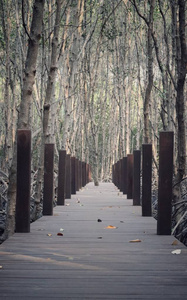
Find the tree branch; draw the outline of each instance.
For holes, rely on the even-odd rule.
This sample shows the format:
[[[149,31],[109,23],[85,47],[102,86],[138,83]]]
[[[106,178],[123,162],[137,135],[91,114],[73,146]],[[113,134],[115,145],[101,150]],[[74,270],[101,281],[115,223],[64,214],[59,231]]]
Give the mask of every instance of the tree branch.
[[[25,24],[24,11],[24,0],[22,0],[22,20],[23,26],[25,30],[25,32],[27,35],[29,39],[30,41],[31,39],[30,35],[27,29],[26,22]]]
[[[138,15],[139,15],[139,17],[143,19],[147,25],[148,26],[149,26],[149,22],[145,16],[141,14],[137,6],[136,1],[137,0],[130,0],[130,1],[134,6]]]

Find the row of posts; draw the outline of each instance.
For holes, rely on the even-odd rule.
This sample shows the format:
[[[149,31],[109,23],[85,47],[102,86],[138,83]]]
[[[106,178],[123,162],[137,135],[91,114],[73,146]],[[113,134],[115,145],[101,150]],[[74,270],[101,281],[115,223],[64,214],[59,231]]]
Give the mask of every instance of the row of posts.
[[[127,195],[127,199],[133,199],[133,205],[142,205],[142,216],[152,216],[152,161],[153,157],[152,152],[152,144],[142,144],[142,151],[138,150],[134,150],[132,154],[127,155],[114,164],[112,168],[112,182],[118,187],[120,191]],[[173,132],[160,132],[159,139],[159,162],[158,195],[157,229],[157,235],[170,235],[171,233],[172,202],[172,190],[173,168],[173,158],[174,136]],[[140,181],[142,176],[142,182]]]
[[[30,232],[30,200],[31,178],[31,130],[18,130],[17,135],[17,184],[16,207],[16,232]],[[58,174],[57,203],[57,205],[65,205],[65,199],[71,199],[71,195],[75,194],[91,180],[91,172],[90,165],[85,162],[83,162],[67,153],[64,149],[59,151]],[[43,200],[43,215],[53,215],[54,186],[54,144],[45,144],[44,155],[44,177]]]

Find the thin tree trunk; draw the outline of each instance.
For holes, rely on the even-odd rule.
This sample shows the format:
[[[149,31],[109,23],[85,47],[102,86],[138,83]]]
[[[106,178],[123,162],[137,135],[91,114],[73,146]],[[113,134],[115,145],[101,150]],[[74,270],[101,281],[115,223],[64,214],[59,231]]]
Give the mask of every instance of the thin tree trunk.
[[[185,111],[186,109],[185,104],[184,91],[185,81],[187,70],[186,65],[187,67],[187,50],[185,32],[185,8],[186,0],[178,0],[179,18],[179,28],[172,29],[175,34],[173,41],[173,52],[174,50],[173,56],[176,60],[176,68],[177,80],[176,85],[173,79],[173,82],[177,92],[176,101],[176,105],[177,127],[177,167],[175,179],[175,185],[173,191],[173,196],[174,202],[180,201],[181,197],[181,187],[180,183],[184,176],[186,172],[186,147],[185,124]],[[176,6],[174,2],[172,4],[172,16],[175,21]],[[178,219],[180,218],[180,214],[178,214]]]
[[[49,72],[48,76],[46,93],[44,102],[43,111],[43,128],[40,153],[39,167],[38,169],[37,180],[35,198],[36,207],[35,218],[38,218],[40,214],[40,202],[42,197],[41,192],[42,194],[43,171],[44,167],[44,147],[45,143],[47,143],[51,142],[51,136],[49,131],[48,131],[50,111],[51,109],[51,101],[55,84],[55,83],[57,68],[58,48],[60,25],[61,8],[62,0],[56,0],[56,17],[54,27],[54,32],[53,36],[52,43],[51,55],[49,65]]]
[[[186,160],[186,151],[185,128],[185,101],[184,92],[185,80],[187,72],[187,49],[185,33],[185,5],[186,1],[184,0],[180,0],[178,1],[179,9],[179,26],[180,48],[180,58],[178,64],[178,71],[177,90],[176,107],[178,127],[178,179],[181,180],[185,174]]]
[[[133,3],[138,14],[145,22],[146,23],[148,32],[147,33],[147,52],[148,62],[147,67],[148,77],[146,89],[145,93],[144,106],[144,143],[150,143],[150,134],[149,113],[149,107],[151,100],[151,95],[153,84],[153,47],[152,42],[153,22],[153,15],[155,3],[155,0],[150,0],[149,3],[150,4],[149,17],[147,20],[146,17],[141,14],[139,10],[135,0],[133,0]]]
[[[150,143],[150,133],[149,114],[149,107],[151,100],[151,93],[153,85],[153,50],[152,41],[153,21],[153,16],[154,6],[155,0],[151,0],[148,25],[148,35],[147,46],[148,66],[148,81],[145,94],[144,107],[144,142],[146,143]]]

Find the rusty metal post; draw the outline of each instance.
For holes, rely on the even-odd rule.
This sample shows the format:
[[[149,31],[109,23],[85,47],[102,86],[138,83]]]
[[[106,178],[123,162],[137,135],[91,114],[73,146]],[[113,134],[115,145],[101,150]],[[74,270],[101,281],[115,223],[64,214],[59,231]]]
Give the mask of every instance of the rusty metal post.
[[[91,182],[92,178],[92,172],[90,164],[89,166],[89,182]]]
[[[24,233],[25,232],[30,232],[30,197],[31,175],[31,130],[23,130],[19,129],[17,132],[17,182],[16,205],[16,232]]]
[[[74,194],[76,194],[76,180],[75,182],[76,178],[75,170],[76,172],[75,167],[75,157],[71,157],[71,192],[72,196]]]
[[[113,184],[116,185],[115,174],[115,168],[116,164],[113,164]]]
[[[112,183],[114,183],[114,165],[112,165]]]
[[[78,184],[77,189],[78,187],[77,191],[81,190],[80,189],[80,162],[78,158],[77,160],[77,167],[78,165],[77,172]]]
[[[125,193],[124,194],[125,189],[125,168],[124,163],[124,159],[123,157],[120,161],[121,165],[121,193],[122,191],[124,195]]]
[[[152,144],[143,144],[142,147],[142,216],[152,216],[152,197],[151,195],[152,187]]]
[[[88,182],[88,164],[86,162],[86,185]]]
[[[119,161],[117,161],[116,166],[116,173],[117,185],[118,190],[119,188]]]
[[[116,187],[117,185],[117,170],[116,172],[117,168],[117,163],[115,163],[114,166],[114,183]]]
[[[64,150],[59,150],[59,157],[58,174],[58,192],[57,201],[57,205],[64,205],[65,203],[65,191],[66,173],[66,151]]]
[[[70,154],[67,154],[66,157],[66,182],[65,197],[67,199],[71,199],[71,158]]]
[[[118,160],[118,188],[120,191],[120,160]]]
[[[115,184],[117,188],[117,161],[115,164]]]
[[[140,205],[140,179],[141,161],[141,151],[139,150],[134,150],[133,155],[134,153],[134,160],[133,177],[133,205]]]
[[[78,172],[78,160],[79,159],[75,158],[75,183],[76,193],[79,189],[78,180],[78,175],[79,177]]]
[[[81,162],[81,166],[82,174],[81,173],[82,177],[82,187],[84,187],[84,169],[83,162]]]
[[[118,181],[119,179],[118,187],[121,192],[121,162],[119,159],[118,164],[118,177],[119,175]]]
[[[118,188],[120,192],[120,160],[118,160]]]
[[[86,165],[87,165],[85,161],[84,163],[84,185],[85,187],[87,183],[86,180]]]
[[[124,157],[123,160],[123,165],[124,179],[124,187],[123,194],[127,194],[127,157]]]
[[[53,204],[54,184],[54,144],[45,144],[44,161],[44,185],[43,204],[43,215],[53,215]]]
[[[79,159],[79,189],[83,188],[82,187],[82,163]]]
[[[114,183],[116,187],[117,185],[117,163],[115,163],[114,166]]]
[[[84,185],[85,187],[87,183],[86,182],[86,162],[84,162]]]
[[[120,173],[119,171],[120,181],[120,191],[123,192],[123,178],[124,180],[123,175],[123,161],[121,158],[119,161],[119,169]]]
[[[117,163],[118,175],[118,188],[120,191],[120,163],[119,159]]]
[[[157,235],[171,235],[171,227],[172,205],[172,189],[173,167],[173,154],[174,132],[160,132],[159,149],[159,177],[158,200],[158,205],[157,228]]]
[[[85,185],[85,179],[84,166],[84,162],[81,163],[82,171],[82,187],[86,186]]]
[[[87,163],[85,161],[85,183],[87,186]]]
[[[121,162],[121,193],[122,191],[124,195],[124,191],[125,187],[124,186],[125,180],[124,165],[124,161],[122,157]]]
[[[128,154],[127,157],[127,199],[133,199],[133,194],[132,196],[133,188],[133,154]]]
[[[113,172],[113,184],[116,185],[115,174],[115,170],[116,164],[113,164],[112,168]]]

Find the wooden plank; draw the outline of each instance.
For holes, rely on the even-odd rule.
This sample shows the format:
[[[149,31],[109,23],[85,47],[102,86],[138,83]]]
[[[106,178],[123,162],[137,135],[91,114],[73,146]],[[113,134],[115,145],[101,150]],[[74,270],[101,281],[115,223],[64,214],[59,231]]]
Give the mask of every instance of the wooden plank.
[[[132,206],[133,200],[127,200],[111,183],[101,183],[99,187],[94,187],[94,183],[89,183],[85,189],[72,196],[72,199],[67,200],[67,206],[55,206],[53,216],[45,216],[31,224],[31,230],[30,234],[22,233],[16,233],[0,246],[0,253],[2,269],[0,271],[0,294],[2,299],[156,299],[166,300],[171,299],[185,300],[187,291],[186,283],[187,277],[186,269],[187,257],[187,248],[180,243],[176,246],[171,245],[175,237],[169,236],[156,236],[156,222],[152,217],[142,218],[140,206]],[[176,249],[182,249],[181,255],[174,255],[170,252]],[[129,240],[140,239],[140,243],[130,243]],[[105,229],[109,225],[114,225],[116,229]],[[56,235],[63,228],[63,236]],[[103,222],[98,222],[99,218]]]

